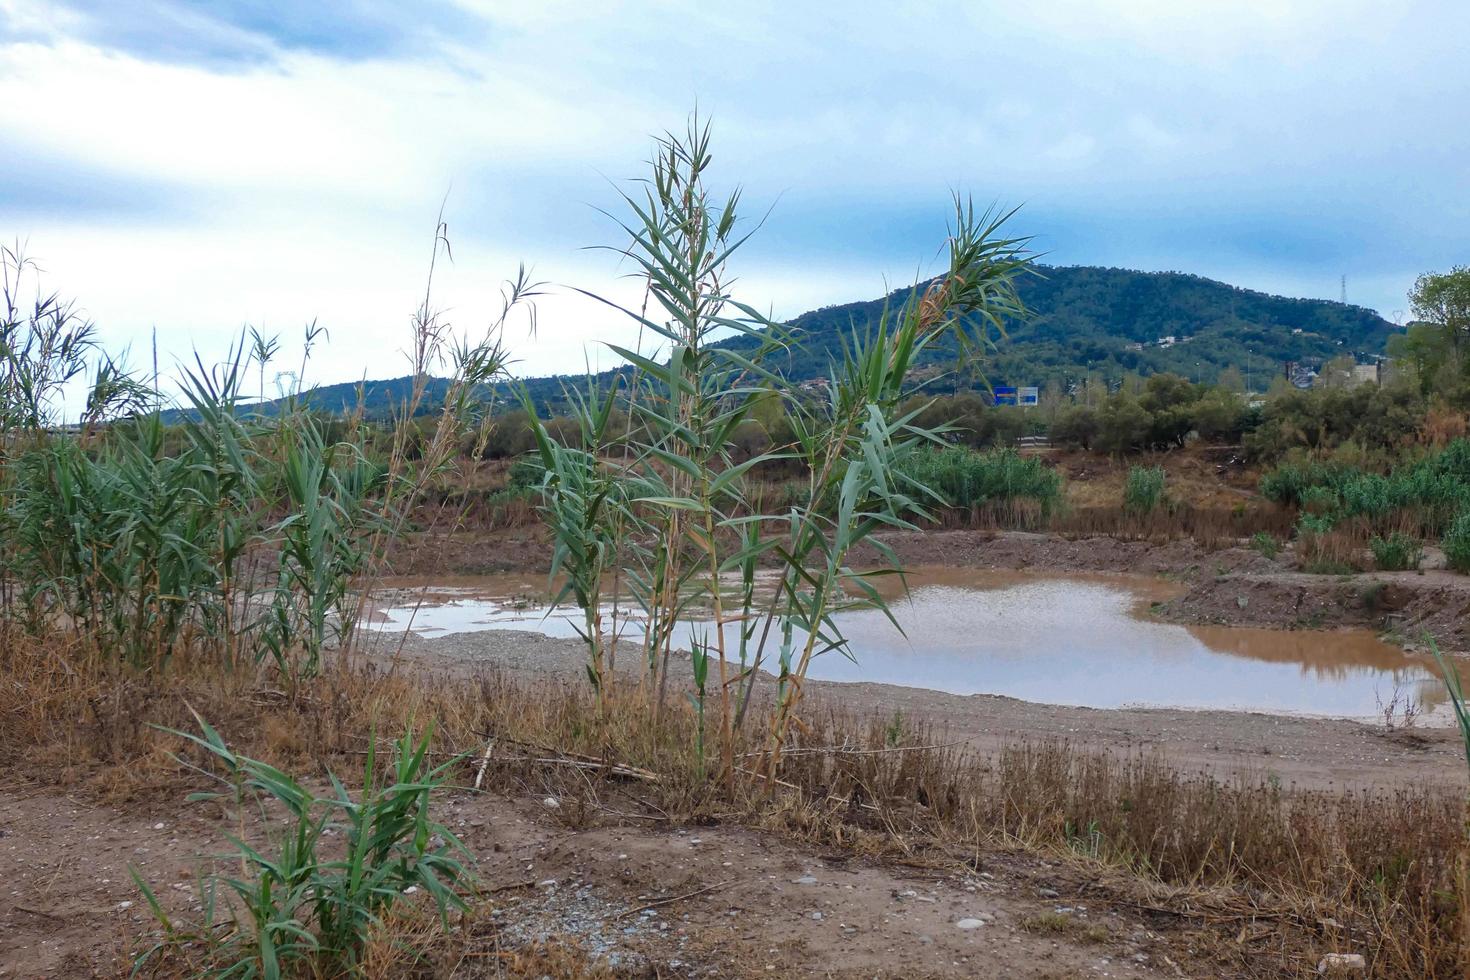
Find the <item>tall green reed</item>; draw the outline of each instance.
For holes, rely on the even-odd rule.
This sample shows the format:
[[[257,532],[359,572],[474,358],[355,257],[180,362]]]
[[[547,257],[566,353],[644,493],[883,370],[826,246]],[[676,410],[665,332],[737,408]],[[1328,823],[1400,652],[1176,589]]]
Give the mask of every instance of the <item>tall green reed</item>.
[[[875,533],[910,526],[937,494],[897,468],[896,461],[939,436],[899,409],[912,367],[943,340],[973,356],[1009,317],[1023,313],[1013,281],[1028,268],[1024,241],[999,234],[1008,214],[980,213],[957,199],[946,272],[885,313],[868,331],[854,331],[818,393],[791,385],[774,367],[773,355],[801,339],[731,293],[730,260],[750,238],[739,218],[740,191],[717,197],[705,182],[711,158],[709,128],[695,117],[685,132],[657,140],[651,177],[621,197],[630,217],[620,222],[627,244],[613,248],[643,277],[646,300],[638,309],[618,306],[651,342],[654,351],[612,346],[634,369],[624,402],[628,421],[621,461],[587,443],[563,445],[538,426],[539,450],[547,470],[543,508],[558,543],[558,566],[588,618],[613,554],[642,621],[643,691],[663,705],[679,623],[697,612],[713,619],[709,638],[699,646],[700,675],[713,685],[721,774],[734,778],[734,731],[773,633],[778,639],[777,705],[768,738],[767,773],[773,774],[813,658],[847,648],[833,616],[859,602],[887,609],[873,579],[897,566]],[[757,405],[779,401],[793,433],[788,443],[738,458],[732,447]],[[751,473],[774,461],[799,469],[801,486],[778,512],[760,512],[749,493]],[[847,562],[854,548],[867,544],[886,555],[894,567],[878,572],[854,571]],[[619,515],[597,525],[594,548],[588,506],[593,501]],[[755,587],[757,568],[772,564],[775,578],[768,597]],[[623,488],[621,498],[593,490],[613,481]],[[695,699],[703,714],[705,683]]]

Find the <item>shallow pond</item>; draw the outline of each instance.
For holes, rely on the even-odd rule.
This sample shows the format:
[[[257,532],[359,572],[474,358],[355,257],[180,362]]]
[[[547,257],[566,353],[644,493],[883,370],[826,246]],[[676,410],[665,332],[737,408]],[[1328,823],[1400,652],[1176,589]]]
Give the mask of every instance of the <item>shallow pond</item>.
[[[909,595],[893,599],[890,607],[902,633],[877,609],[855,609],[835,616],[855,659],[832,651],[814,660],[810,676],[822,680],[892,684],[964,694],[998,694],[1038,702],[1105,708],[1136,706],[1233,709],[1345,717],[1377,717],[1396,694],[1430,711],[1445,700],[1432,662],[1385,643],[1368,631],[1292,631],[1223,627],[1186,627],[1153,620],[1148,605],[1176,593],[1174,585],[1145,577],[1093,575],[1065,577],[949,569],[915,569],[908,574]],[[544,580],[531,576],[502,577],[422,586],[402,604],[380,606],[370,627],[431,635],[488,630],[524,630],[575,638],[580,617],[575,608],[548,608]],[[708,631],[708,623],[686,625],[686,630]]]

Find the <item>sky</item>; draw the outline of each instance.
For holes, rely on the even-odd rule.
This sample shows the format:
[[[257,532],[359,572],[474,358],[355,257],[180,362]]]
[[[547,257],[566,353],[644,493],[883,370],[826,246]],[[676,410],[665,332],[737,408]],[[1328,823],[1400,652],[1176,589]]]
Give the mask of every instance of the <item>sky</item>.
[[[632,301],[638,288],[612,253],[619,185],[645,172],[653,134],[682,127],[694,107],[713,124],[716,186],[741,186],[754,237],[733,261],[739,298],[783,318],[823,305],[873,298],[935,270],[953,192],[1020,209],[1010,224],[1053,263],[1186,271],[1280,294],[1337,299],[1345,275],[1349,301],[1398,317],[1415,275],[1470,260],[1470,3],[1337,0],[1042,0],[1036,3],[582,2],[578,0],[344,0],[335,4],[230,0],[0,0],[0,240],[21,243],[44,272],[45,288],[76,299],[108,345],[145,362],[154,336],[164,368],[192,354],[218,359],[246,324],[283,339],[278,368],[294,368],[306,322],[327,329],[306,372],[308,384],[404,375],[409,320],[421,300],[440,207],[454,254],[436,273],[434,300],[457,330],[477,336],[494,318],[502,285],[523,263],[547,285],[534,336],[520,319],[506,331],[522,376],[612,365],[605,343],[632,341],[632,324],[576,290]]]

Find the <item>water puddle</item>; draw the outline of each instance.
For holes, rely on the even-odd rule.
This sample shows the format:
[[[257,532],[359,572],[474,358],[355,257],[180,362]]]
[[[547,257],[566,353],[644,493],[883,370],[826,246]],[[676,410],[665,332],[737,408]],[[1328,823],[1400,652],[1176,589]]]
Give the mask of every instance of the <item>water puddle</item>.
[[[1037,702],[1103,708],[1134,706],[1230,709],[1340,717],[1381,717],[1381,704],[1407,697],[1427,713],[1445,701],[1432,660],[1407,654],[1366,631],[1312,632],[1223,627],[1186,627],[1149,619],[1148,605],[1178,592],[1170,583],[1141,577],[1110,575],[1050,575],[933,568],[909,572],[910,595],[893,599],[891,609],[902,633],[878,610],[857,608],[835,617],[850,644],[854,660],[833,651],[815,659],[810,676],[821,680],[891,684],[963,694],[996,694]],[[369,627],[394,632],[406,629],[428,636],[489,630],[533,631],[555,637],[576,637],[581,614],[574,608],[548,608],[544,577],[499,576],[489,579],[439,583],[396,594],[411,601],[380,606]],[[691,630],[708,633],[709,623],[685,624],[684,646]],[[619,622],[623,635],[637,635],[636,623]],[[733,650],[734,626],[727,635]]]

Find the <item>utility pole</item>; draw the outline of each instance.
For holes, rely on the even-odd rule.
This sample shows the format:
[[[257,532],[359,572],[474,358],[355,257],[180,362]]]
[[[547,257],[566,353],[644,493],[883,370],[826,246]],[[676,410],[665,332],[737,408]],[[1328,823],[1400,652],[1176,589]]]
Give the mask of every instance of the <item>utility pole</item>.
[[[1347,305],[1346,275],[1343,274],[1340,281],[1340,300],[1342,304]]]

